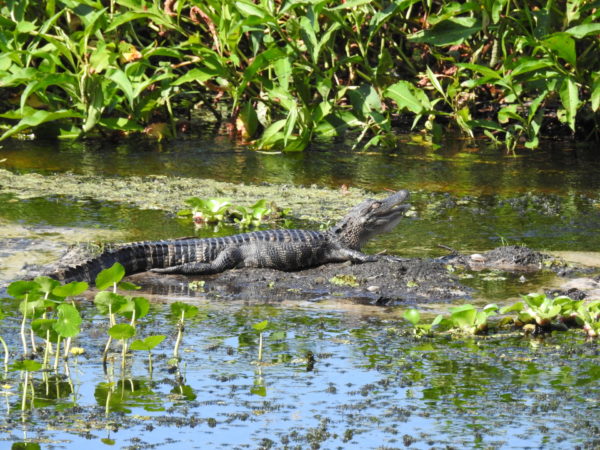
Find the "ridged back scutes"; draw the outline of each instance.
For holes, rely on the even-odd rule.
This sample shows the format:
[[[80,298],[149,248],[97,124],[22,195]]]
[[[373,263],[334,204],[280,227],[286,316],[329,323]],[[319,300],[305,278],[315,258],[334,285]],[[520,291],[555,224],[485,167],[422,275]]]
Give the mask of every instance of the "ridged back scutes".
[[[327,238],[324,233],[318,231],[280,229],[282,230],[264,230],[221,237],[211,238],[191,238],[155,241],[145,241],[130,243],[108,251],[78,266],[72,267],[53,275],[64,282],[77,281],[87,281],[93,283],[98,273],[118,262],[124,266],[127,275],[149,270],[153,268],[164,268],[191,262],[211,262],[226,246],[237,246],[241,248],[256,243],[287,243],[294,247],[305,249],[295,254],[286,255],[281,252],[274,252],[284,259],[294,258],[300,261],[306,257],[306,252],[318,242],[322,242]]]

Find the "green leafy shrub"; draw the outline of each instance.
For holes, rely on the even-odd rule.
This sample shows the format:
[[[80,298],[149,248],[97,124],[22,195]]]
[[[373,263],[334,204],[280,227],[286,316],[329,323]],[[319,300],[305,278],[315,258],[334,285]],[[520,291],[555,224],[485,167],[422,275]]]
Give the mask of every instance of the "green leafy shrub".
[[[350,130],[357,134],[356,145],[394,145],[392,125],[403,117],[413,118],[412,128],[422,131],[431,145],[438,145],[446,127],[455,127],[470,137],[481,130],[498,144],[512,150],[521,143],[530,148],[537,148],[550,109],[565,128],[597,140],[600,103],[599,14],[596,2],[577,0],[565,2],[512,2],[508,0],[462,1],[429,1],[405,0],[384,4],[374,1],[263,2],[219,0],[196,1],[181,0],[174,9],[169,3],[122,0],[114,2],[59,0],[42,4],[32,0],[10,1],[0,5],[0,118],[4,130],[0,140],[32,130],[39,136],[77,137],[97,133],[144,133],[158,139],[176,134],[179,122],[189,121],[192,111],[200,110],[202,118],[226,123],[228,131],[258,149],[300,151],[317,137],[332,137]]]

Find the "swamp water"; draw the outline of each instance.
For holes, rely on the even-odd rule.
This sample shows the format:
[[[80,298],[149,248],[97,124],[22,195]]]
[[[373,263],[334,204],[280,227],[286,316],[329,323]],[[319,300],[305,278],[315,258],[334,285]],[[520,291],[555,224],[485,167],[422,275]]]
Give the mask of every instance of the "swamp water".
[[[21,372],[8,372],[3,381],[4,408],[0,414],[0,448],[24,441],[45,448],[268,448],[393,448],[597,448],[600,444],[598,344],[575,332],[557,333],[542,339],[508,335],[475,338],[415,337],[402,317],[402,308],[359,307],[335,298],[318,303],[290,302],[271,304],[264,297],[253,302],[209,302],[198,295],[193,298],[147,295],[153,305],[149,314],[140,321],[137,337],[161,333],[168,338],[154,350],[154,371],[149,374],[146,352],[132,352],[123,371],[117,343],[105,374],[100,357],[106,338],[106,318],[99,315],[89,298],[80,302],[84,323],[75,344],[86,351],[55,373],[32,373],[35,397],[28,396],[23,412],[20,391]],[[342,184],[370,190],[409,188],[413,193],[414,217],[408,218],[392,233],[376,238],[366,250],[421,257],[443,255],[438,243],[464,252],[485,250],[504,244],[525,244],[540,250],[583,252],[595,264],[600,236],[600,182],[597,159],[590,149],[555,147],[514,157],[491,150],[469,149],[460,140],[437,152],[409,145],[395,153],[330,153],[324,148],[296,155],[264,155],[216,142],[179,142],[169,146],[144,143],[101,148],[62,144],[42,146],[21,142],[0,148],[1,167],[20,174],[37,173],[70,177],[130,177],[167,176],[250,183],[299,184],[338,188]],[[55,188],[24,196],[5,184],[0,195],[0,283],[15,278],[23,262],[51,262],[71,243],[94,241],[127,241],[195,235],[212,236],[213,229],[196,230],[171,214],[184,205],[144,205],[144,197],[134,198],[135,204],[63,193],[59,181]],[[546,274],[519,284],[516,277],[486,274],[473,280],[478,304],[497,302],[553,284]],[[186,325],[179,373],[168,364],[177,333],[175,322],[169,315],[169,302],[190,301],[199,306],[205,320],[191,319]],[[0,334],[9,342],[12,362],[19,358],[19,316],[16,300],[4,300],[6,317],[0,325]],[[258,364],[258,334],[251,326],[267,319],[263,362]],[[300,218],[306,211],[293,210],[296,226],[320,226],[318,221]],[[217,234],[232,234],[236,229],[223,228]],[[287,207],[286,199],[274,198],[279,206]],[[317,195],[318,190],[307,190],[305,196]],[[236,196],[226,191],[222,193],[236,202]]]

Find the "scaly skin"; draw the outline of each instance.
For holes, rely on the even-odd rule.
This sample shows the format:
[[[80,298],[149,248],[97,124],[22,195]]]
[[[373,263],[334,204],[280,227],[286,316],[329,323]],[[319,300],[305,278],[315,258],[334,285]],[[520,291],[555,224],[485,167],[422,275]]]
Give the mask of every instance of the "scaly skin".
[[[378,260],[377,256],[361,253],[360,248],[375,235],[392,230],[399,223],[408,205],[401,203],[409,197],[408,191],[401,190],[382,200],[366,200],[355,207],[339,222],[327,231],[293,230],[278,230],[258,231],[217,238],[195,239],[179,239],[128,244],[116,250],[106,252],[80,265],[49,275],[64,282],[79,281],[93,282],[100,271],[118,262],[124,266],[127,275],[150,270],[159,273],[212,274],[235,268],[247,267],[260,268],[270,268],[288,271],[304,269],[328,263],[350,261],[354,263],[361,263]]]

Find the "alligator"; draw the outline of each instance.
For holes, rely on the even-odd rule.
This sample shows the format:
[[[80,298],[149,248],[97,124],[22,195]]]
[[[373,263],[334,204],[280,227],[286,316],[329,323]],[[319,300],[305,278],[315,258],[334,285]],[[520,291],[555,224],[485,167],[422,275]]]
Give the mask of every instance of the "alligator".
[[[360,251],[364,244],[375,235],[390,231],[399,223],[409,205],[402,203],[410,196],[408,191],[400,190],[382,200],[368,199],[351,209],[346,216],[328,230],[318,231],[295,229],[282,229],[257,231],[216,238],[187,238],[126,244],[116,249],[107,251],[79,265],[49,274],[49,276],[64,282],[85,281],[92,283],[100,272],[118,262],[125,268],[126,275],[148,271],[164,274],[213,274],[236,268],[269,268],[287,271],[299,270],[335,262],[365,263],[374,261],[387,256],[365,254]]]

